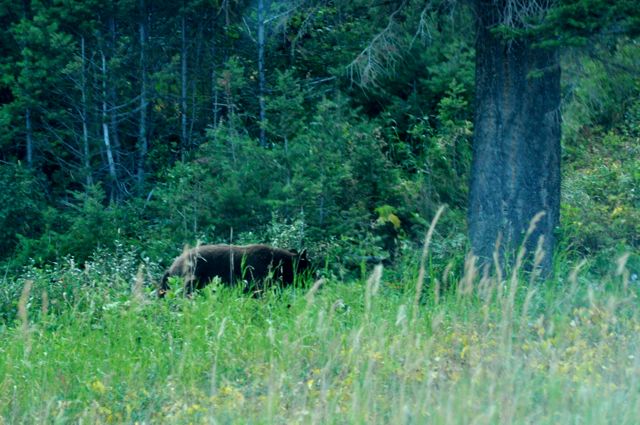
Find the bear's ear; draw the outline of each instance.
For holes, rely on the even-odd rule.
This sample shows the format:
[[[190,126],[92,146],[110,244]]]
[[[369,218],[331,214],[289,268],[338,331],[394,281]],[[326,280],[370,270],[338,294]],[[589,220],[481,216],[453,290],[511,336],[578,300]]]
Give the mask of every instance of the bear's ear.
[[[303,259],[307,259],[307,250],[306,248],[302,250],[298,256],[299,256],[299,258]]]

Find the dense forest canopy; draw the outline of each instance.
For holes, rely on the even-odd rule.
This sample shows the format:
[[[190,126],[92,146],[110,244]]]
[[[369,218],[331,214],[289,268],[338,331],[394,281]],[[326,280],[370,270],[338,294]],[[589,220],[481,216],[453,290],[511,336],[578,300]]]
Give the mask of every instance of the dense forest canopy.
[[[0,2],[0,124],[0,256],[9,266],[51,262],[68,255],[84,262],[96,248],[130,244],[154,258],[170,259],[185,242],[266,242],[298,248],[307,244],[317,256],[394,258],[405,252],[414,252],[438,206],[448,204],[435,256],[461,259],[465,248],[466,220],[478,86],[476,80],[476,24],[484,2],[410,1],[281,1],[202,0],[180,1],[34,1]],[[557,2],[530,2],[545,7],[544,20],[534,13],[511,26],[504,19],[491,25],[490,34],[506,47],[525,39],[535,48],[553,49],[563,72],[555,95],[562,96],[564,181],[559,230],[555,218],[549,227],[566,255],[587,255],[595,252],[637,250],[640,245],[639,142],[640,126],[638,14],[633,1],[565,0]],[[524,83],[539,77],[534,68],[522,75]]]

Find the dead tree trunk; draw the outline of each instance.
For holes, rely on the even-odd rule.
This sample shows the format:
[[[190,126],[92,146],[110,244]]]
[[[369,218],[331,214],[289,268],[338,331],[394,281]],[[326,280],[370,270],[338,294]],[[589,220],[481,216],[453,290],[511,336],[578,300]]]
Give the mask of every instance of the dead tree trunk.
[[[117,167],[122,166],[121,157],[121,148],[119,136],[119,120],[117,116],[117,108],[118,102],[115,79],[111,79],[108,84],[109,88],[109,102],[111,106],[110,111],[110,120],[111,136],[114,155],[114,161]],[[117,36],[115,16],[111,15],[109,18],[109,31],[110,35],[109,42],[109,53],[112,58],[117,54],[116,50]],[[112,78],[113,73],[108,76]]]
[[[101,53],[102,93],[102,129],[104,146],[107,159],[108,171],[109,175],[110,195],[112,199],[117,198],[117,186],[118,182],[116,169],[114,159],[109,130],[109,117],[108,94],[107,84],[108,78],[106,58],[103,50]]]

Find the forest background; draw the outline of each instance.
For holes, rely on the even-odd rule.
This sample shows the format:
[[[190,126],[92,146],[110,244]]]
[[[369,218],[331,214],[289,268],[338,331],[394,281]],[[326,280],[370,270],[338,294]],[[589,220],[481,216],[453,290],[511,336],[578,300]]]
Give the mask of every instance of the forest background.
[[[1,40],[0,121],[0,260],[11,274],[28,265],[38,267],[72,258],[79,265],[99,252],[125,248],[158,267],[166,266],[185,244],[266,242],[292,248],[308,247],[316,258],[334,265],[332,271],[341,275],[367,258],[415,259],[428,224],[440,204],[449,206],[432,247],[433,260],[442,269],[451,261],[460,269],[466,252],[466,216],[474,107],[474,18],[471,9],[437,1],[332,1],[320,2],[204,0],[172,2],[142,1],[37,1],[0,3]],[[562,203],[557,262],[588,257],[595,270],[608,271],[614,257],[630,251],[629,265],[638,273],[640,238],[640,92],[638,40],[634,36],[602,31],[589,37],[564,40],[562,59]],[[607,2],[574,2],[586,14],[606,18]]]

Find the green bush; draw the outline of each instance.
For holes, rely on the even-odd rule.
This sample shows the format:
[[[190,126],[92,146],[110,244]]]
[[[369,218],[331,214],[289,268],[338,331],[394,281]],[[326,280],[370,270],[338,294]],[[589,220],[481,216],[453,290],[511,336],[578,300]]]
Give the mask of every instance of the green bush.
[[[229,241],[232,231],[236,234],[251,230],[267,223],[271,216],[268,203],[269,193],[279,181],[277,168],[272,151],[259,148],[253,139],[226,125],[210,132],[209,141],[200,146],[197,153],[197,159],[186,162],[179,162],[169,169],[149,205],[150,212],[157,234],[179,243],[195,243],[197,239],[208,241],[219,239]]]
[[[30,170],[20,164],[14,164],[0,163],[0,260],[7,257],[14,249],[21,239],[37,236],[41,233],[44,225],[44,218],[46,207],[43,184]]]
[[[5,276],[0,282],[0,323],[11,323],[16,317],[18,303],[25,285],[29,282],[30,290],[28,305],[31,315],[40,318],[44,314],[57,315],[70,310],[75,311],[89,309],[98,315],[104,307],[108,308],[108,304],[130,299],[132,291],[136,290],[144,292],[152,292],[161,273],[161,266],[147,257],[143,249],[114,240],[109,247],[96,249],[82,263],[69,256],[40,266],[32,263],[23,267],[20,273],[12,273]]]
[[[106,195],[101,186],[88,186],[84,192],[70,192],[71,201],[66,204],[64,209],[47,208],[42,214],[42,226],[44,230],[37,235],[29,236],[18,235],[19,241],[9,262],[10,266],[18,268],[30,263],[41,264],[53,262],[66,257],[71,258],[80,264],[90,257],[93,252],[100,248],[106,248],[113,249],[118,241],[128,240],[139,233],[139,225],[138,212],[133,205],[111,203],[106,206]]]
[[[419,210],[424,199],[409,192],[411,183],[390,160],[386,152],[387,145],[378,123],[362,119],[340,96],[333,100],[326,99],[319,104],[308,126],[292,130],[280,122],[269,129],[285,135],[274,139],[269,148],[262,148],[233,122],[224,124],[209,132],[209,140],[198,148],[193,160],[177,163],[168,171],[149,204],[149,216],[153,218],[156,238],[166,238],[175,244],[228,241],[268,242],[300,247],[304,244],[316,244],[333,238],[374,241],[366,235],[375,233],[376,209],[387,204],[409,218],[412,210]],[[413,222],[408,218],[399,224],[408,228]],[[291,234],[290,226],[297,227],[296,234]]]
[[[561,233],[564,245],[571,251],[583,256],[594,256],[603,259],[597,263],[608,263],[607,258],[627,252],[640,252],[640,178],[640,152],[635,138],[623,134],[617,131],[611,131],[607,133],[591,135],[585,147],[593,153],[588,159],[571,162],[566,168],[563,185],[563,200],[561,208]],[[598,161],[593,160],[597,156]]]

